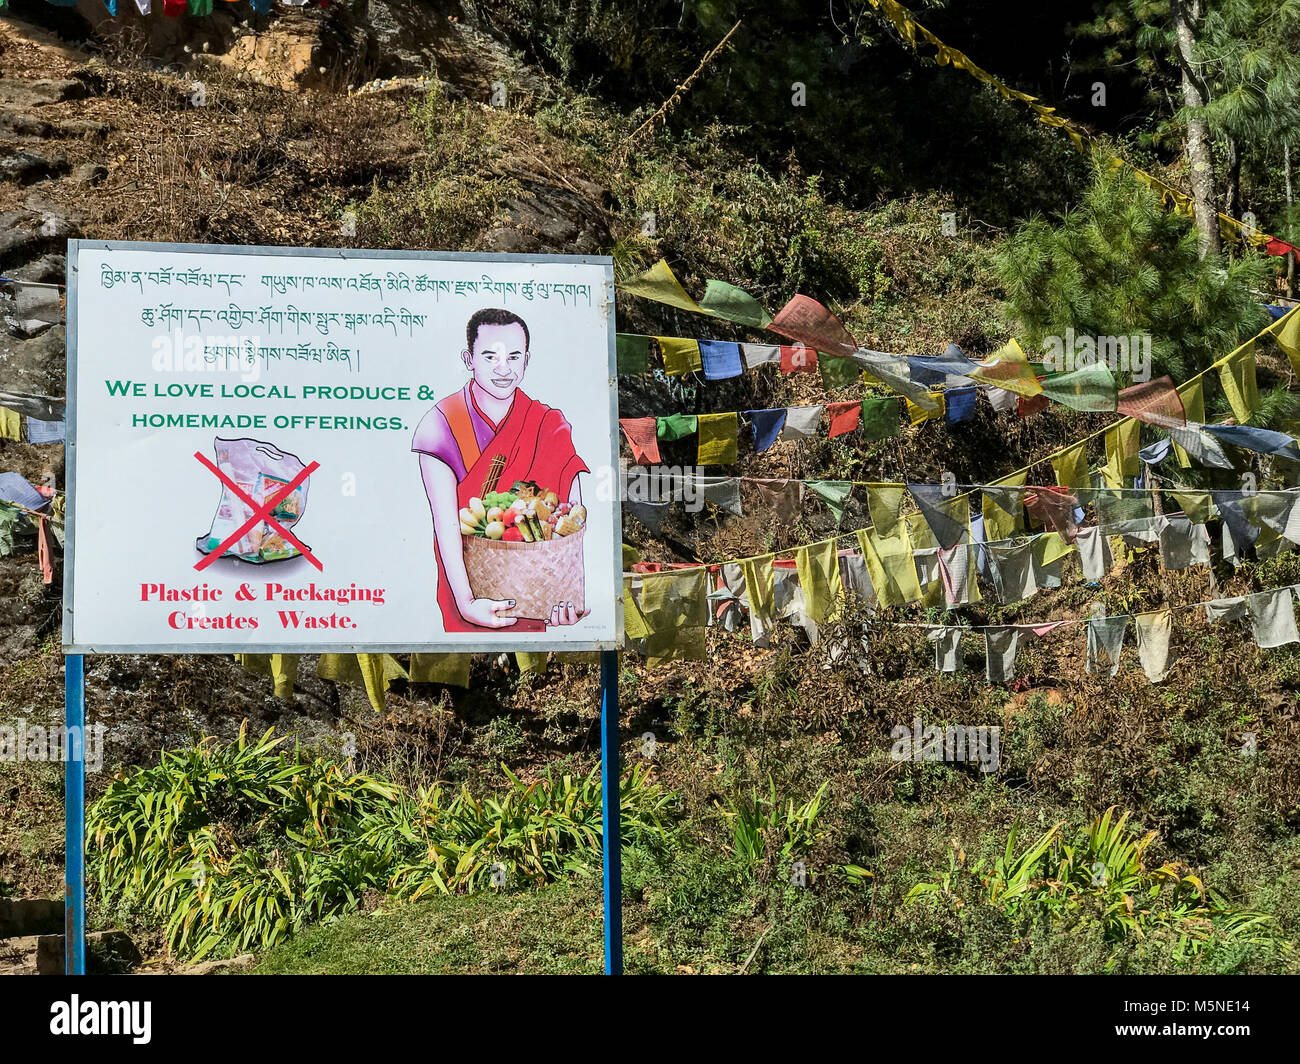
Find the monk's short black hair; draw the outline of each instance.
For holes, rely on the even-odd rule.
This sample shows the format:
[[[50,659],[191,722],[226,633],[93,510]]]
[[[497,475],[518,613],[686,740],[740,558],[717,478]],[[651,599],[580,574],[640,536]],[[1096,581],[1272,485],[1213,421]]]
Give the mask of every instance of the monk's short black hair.
[[[524,319],[514,312],[498,308],[484,308],[475,312],[468,321],[466,329],[467,345],[466,350],[472,353],[479,329],[484,325],[520,325],[525,333],[525,352],[527,352],[530,342],[529,329]]]

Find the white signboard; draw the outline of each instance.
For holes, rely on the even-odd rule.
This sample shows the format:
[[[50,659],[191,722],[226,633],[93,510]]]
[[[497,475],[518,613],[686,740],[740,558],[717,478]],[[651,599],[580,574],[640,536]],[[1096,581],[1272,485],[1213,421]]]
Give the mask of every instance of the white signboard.
[[[262,248],[75,241],[69,245],[68,494],[64,643],[69,652],[408,651],[588,650],[616,648],[622,629],[612,262],[608,258]]]

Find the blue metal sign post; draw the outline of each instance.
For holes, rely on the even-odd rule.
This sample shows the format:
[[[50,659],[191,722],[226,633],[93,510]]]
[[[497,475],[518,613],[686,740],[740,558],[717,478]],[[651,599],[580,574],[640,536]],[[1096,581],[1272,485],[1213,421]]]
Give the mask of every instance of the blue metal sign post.
[[[65,973],[71,975],[85,975],[85,712],[83,658],[80,654],[65,655],[65,933],[64,937]]]
[[[616,651],[602,651],[600,660],[602,701],[601,710],[602,788],[604,936],[605,974],[623,974],[621,832],[621,804],[619,742],[618,657]]]

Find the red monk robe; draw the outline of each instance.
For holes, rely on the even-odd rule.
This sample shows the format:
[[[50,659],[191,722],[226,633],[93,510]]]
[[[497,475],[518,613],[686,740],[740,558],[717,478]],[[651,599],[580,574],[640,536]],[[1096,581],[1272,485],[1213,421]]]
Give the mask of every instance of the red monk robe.
[[[450,467],[457,480],[457,508],[465,507],[471,497],[482,497],[486,492],[507,490],[518,480],[530,480],[555,491],[561,499],[569,499],[577,474],[590,471],[573,447],[571,428],[562,412],[530,398],[520,389],[516,389],[511,407],[501,423],[495,424],[480,410],[468,383],[464,389],[438,402],[419,423],[412,441],[412,451],[435,457]],[[496,630],[463,619],[444,571],[441,542],[435,552],[438,568],[438,599],[446,632],[491,632]],[[510,631],[545,631],[545,621],[520,617]],[[497,454],[507,459],[501,473],[492,484],[483,483]]]

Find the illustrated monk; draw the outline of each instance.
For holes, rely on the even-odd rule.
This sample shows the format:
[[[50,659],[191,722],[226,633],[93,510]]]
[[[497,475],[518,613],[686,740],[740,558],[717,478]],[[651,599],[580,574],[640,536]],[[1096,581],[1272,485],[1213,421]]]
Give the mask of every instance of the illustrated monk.
[[[576,505],[581,503],[579,475],[590,471],[573,447],[570,425],[560,411],[530,398],[520,387],[529,362],[529,329],[523,318],[505,309],[485,308],[473,313],[466,326],[466,346],[460,355],[472,377],[463,389],[439,401],[421,420],[412,439],[412,451],[418,453],[422,478],[432,512],[438,570],[438,601],[447,632],[483,631],[517,625],[519,630],[544,630],[547,625],[570,625],[586,615],[570,602],[555,603],[546,621],[504,616],[515,601],[472,597],[464,560],[458,510],[487,492],[508,490],[518,480],[531,480]],[[506,462],[493,483],[484,484],[496,456],[503,456]]]

